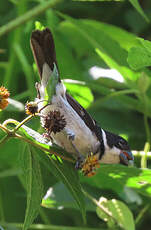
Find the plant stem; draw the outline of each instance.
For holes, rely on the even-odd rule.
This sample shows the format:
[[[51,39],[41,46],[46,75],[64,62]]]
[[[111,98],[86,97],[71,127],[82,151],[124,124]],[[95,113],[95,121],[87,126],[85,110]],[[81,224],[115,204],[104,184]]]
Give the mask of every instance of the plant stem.
[[[100,102],[103,102],[113,97],[116,97],[121,95],[132,94],[132,93],[136,94],[138,91],[134,89],[125,89],[127,90],[122,90],[111,93],[104,97],[100,99]]]
[[[8,135],[9,131],[5,126],[6,125],[0,124],[0,129],[1,129],[7,133]]]
[[[68,226],[64,226],[58,225],[60,226],[55,225],[51,225],[37,224],[32,224],[30,227],[30,229],[36,229],[47,230],[45,229],[52,230],[85,230],[83,229],[90,230],[100,230],[100,228],[93,228],[85,227],[87,228],[83,227],[76,227]],[[0,225],[8,228],[10,227],[11,228],[18,228],[22,229],[23,228],[23,224],[21,223],[10,223],[0,222]],[[101,230],[105,230],[105,228],[101,228]],[[107,229],[110,230],[112,229]]]
[[[24,124],[28,121],[33,118],[33,115],[31,115],[29,116],[22,121],[23,122],[18,122],[17,120],[11,119],[6,120],[3,122],[3,126],[5,127],[9,124],[14,124],[17,126],[11,131],[14,133]]]
[[[4,213],[3,204],[2,193],[0,189],[0,219],[1,221],[5,221],[5,217]]]
[[[148,142],[146,142],[144,148],[144,154],[141,159],[141,168],[147,168],[147,157],[148,157],[147,153],[149,152],[150,148],[150,143]]]
[[[140,221],[144,215],[147,210],[149,209],[150,205],[151,204],[147,204],[139,213],[137,217],[136,216],[135,224],[137,225]]]
[[[31,115],[26,118],[21,122],[14,128],[14,133],[24,124],[28,121],[32,119],[34,115]]]
[[[2,146],[10,137],[7,135],[5,135],[0,141],[0,146]]]
[[[57,4],[63,0],[50,0],[52,1],[47,1],[31,9],[31,10],[15,19],[11,21],[7,24],[1,27],[0,30],[0,36],[4,35],[10,31],[14,29],[20,25],[23,24],[31,19],[36,16],[42,13],[49,8],[52,8]]]
[[[151,159],[151,152],[147,151],[149,152],[145,153],[144,151],[132,151],[133,155],[136,157],[142,157],[146,154],[147,156],[147,158]]]
[[[70,158],[67,157],[62,155],[63,154],[60,154],[56,152],[52,149],[48,149],[30,140],[24,137],[19,135],[20,134],[15,134],[15,137],[20,139],[40,149],[41,149],[41,150],[46,152],[52,155],[55,155],[61,158],[62,159],[66,160],[70,162],[75,163],[75,161]]]
[[[51,155],[55,155],[61,158],[62,159],[66,160],[70,162],[74,163],[76,162],[72,159],[62,155],[62,154],[57,153],[57,152],[52,149],[48,149],[30,140],[25,137],[18,134],[16,132],[23,124],[33,118],[33,115],[30,115],[21,122],[20,123],[17,121],[13,119],[9,119],[5,121],[4,121],[3,125],[0,125],[0,128],[4,129],[5,132],[7,132],[7,136],[6,136],[1,140],[0,144],[5,142],[8,138],[13,137],[19,138],[20,139],[36,147],[41,149],[41,150],[51,154]],[[14,129],[10,130],[9,131],[6,127],[9,123],[17,125]]]
[[[97,206],[109,217],[114,219],[116,221],[112,215],[112,213],[106,208],[101,204],[98,202],[100,201],[98,201],[83,189],[82,190],[82,191],[87,198],[88,198]]]

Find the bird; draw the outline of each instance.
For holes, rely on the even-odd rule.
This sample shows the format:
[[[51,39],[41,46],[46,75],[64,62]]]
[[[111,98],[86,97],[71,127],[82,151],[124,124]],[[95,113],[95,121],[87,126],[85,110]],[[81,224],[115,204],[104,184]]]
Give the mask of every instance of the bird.
[[[91,116],[72,96],[67,93],[66,88],[60,78],[60,75],[56,58],[55,44],[52,33],[48,27],[41,30],[34,30],[31,35],[30,43],[32,52],[39,71],[40,78],[40,82],[36,84],[37,94],[37,98],[36,98],[42,126],[46,131],[46,136],[50,138],[55,144],[72,154],[76,161],[75,166],[76,169],[82,169],[85,175],[90,176],[94,175],[96,169],[100,163],[111,164],[122,164],[128,166],[130,161],[133,162],[134,158],[127,141],[123,138],[100,127],[96,121]],[[47,89],[49,96],[46,97],[46,89]]]

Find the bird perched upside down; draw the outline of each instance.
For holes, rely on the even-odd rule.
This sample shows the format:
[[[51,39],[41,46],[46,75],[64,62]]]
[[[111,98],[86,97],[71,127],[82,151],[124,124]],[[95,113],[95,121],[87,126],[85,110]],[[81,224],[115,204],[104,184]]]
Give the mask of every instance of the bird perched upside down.
[[[61,81],[57,67],[55,48],[54,42],[52,34],[48,28],[41,31],[37,30],[33,31],[31,37],[31,46],[36,63],[37,64],[40,76],[40,83],[36,83],[38,107],[41,117],[41,123],[51,140],[58,145],[66,150],[67,152],[72,153],[76,160],[76,165],[74,166],[78,169],[82,169],[84,175],[91,176],[95,174],[95,170],[99,165],[100,162],[110,164],[117,163],[121,163],[128,166],[129,160],[133,160],[133,156],[130,150],[130,148],[126,140],[121,137],[100,128],[96,122],[80,104],[66,92],[66,89],[64,85]],[[46,88],[48,93],[47,98],[48,102],[45,106],[44,101],[46,98]]]

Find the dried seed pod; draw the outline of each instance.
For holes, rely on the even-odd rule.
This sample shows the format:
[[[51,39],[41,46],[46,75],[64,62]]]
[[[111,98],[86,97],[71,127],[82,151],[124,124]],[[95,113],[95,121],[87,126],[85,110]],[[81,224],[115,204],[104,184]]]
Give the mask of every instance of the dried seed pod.
[[[49,135],[51,134],[51,132],[57,133],[58,132],[62,131],[63,129],[66,125],[66,121],[63,115],[60,114],[60,111],[55,110],[53,111],[48,112],[48,113],[43,119],[43,126]]]
[[[26,114],[31,115],[36,115],[34,114],[38,113],[38,106],[36,102],[27,102],[25,106],[25,108]]]

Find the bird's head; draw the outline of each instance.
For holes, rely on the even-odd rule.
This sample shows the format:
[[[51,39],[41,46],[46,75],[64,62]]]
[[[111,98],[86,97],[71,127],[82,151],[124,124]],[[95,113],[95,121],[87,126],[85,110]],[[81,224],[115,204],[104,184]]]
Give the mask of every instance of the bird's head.
[[[120,136],[117,135],[109,132],[107,131],[103,131],[103,137],[105,152],[104,156],[102,156],[102,160],[104,158],[105,162],[108,157],[112,158],[111,161],[113,160],[113,163],[119,163],[120,162],[121,164],[128,165],[129,163],[129,161],[134,161],[134,156],[133,156],[128,143],[125,139]],[[118,161],[119,159],[119,162]]]

